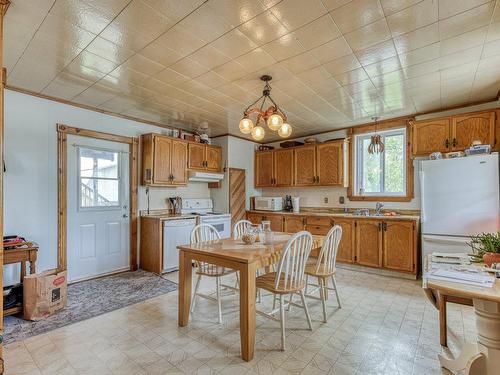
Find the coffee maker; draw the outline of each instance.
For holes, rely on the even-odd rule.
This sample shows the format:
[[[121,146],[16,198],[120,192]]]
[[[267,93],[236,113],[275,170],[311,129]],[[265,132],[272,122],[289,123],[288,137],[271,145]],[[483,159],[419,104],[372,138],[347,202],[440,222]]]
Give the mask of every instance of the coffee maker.
[[[292,199],[290,195],[286,195],[285,197],[284,206],[284,210],[288,212],[291,212],[293,209]]]

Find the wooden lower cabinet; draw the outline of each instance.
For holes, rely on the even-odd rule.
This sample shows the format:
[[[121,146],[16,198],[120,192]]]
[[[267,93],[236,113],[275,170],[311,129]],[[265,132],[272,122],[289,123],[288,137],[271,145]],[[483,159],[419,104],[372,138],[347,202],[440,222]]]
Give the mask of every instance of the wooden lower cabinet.
[[[305,216],[285,215],[284,218],[284,231],[288,233],[295,233],[304,230],[305,226],[306,218]]]
[[[415,237],[415,223],[411,221],[385,221],[383,227],[384,231],[383,232],[383,267],[399,271],[414,272],[416,265],[416,260],[414,247],[416,246],[414,239]]]
[[[334,219],[334,225],[339,225],[342,229],[342,236],[340,241],[336,260],[339,262],[350,263],[354,263],[355,243],[354,221],[350,219]]]
[[[361,265],[373,267],[382,267],[382,220],[371,220],[368,219],[364,220],[355,220],[355,245],[356,249],[355,262]]]
[[[259,214],[261,213],[247,213],[247,219],[254,224],[260,224],[264,221],[270,221],[271,231],[282,232],[284,231],[283,219],[283,215],[279,214],[265,213]]]
[[[340,263],[348,263],[414,274],[417,274],[417,237],[418,233],[417,220],[406,220],[369,218],[363,219],[344,217],[297,215],[270,213],[247,212],[247,217],[253,224],[259,224],[264,220],[269,220],[273,231],[281,231],[294,233],[305,229],[314,235],[326,235],[333,225],[339,225],[342,229],[342,236],[340,241],[336,260]]]

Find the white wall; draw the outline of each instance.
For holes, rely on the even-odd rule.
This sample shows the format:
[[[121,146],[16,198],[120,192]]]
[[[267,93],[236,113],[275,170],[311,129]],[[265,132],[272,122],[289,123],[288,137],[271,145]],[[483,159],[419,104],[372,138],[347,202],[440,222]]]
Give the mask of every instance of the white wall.
[[[246,195],[246,208],[249,209],[249,197],[262,195],[261,189],[254,189],[254,174],[253,157],[255,148],[258,144],[254,142],[231,136],[213,138],[212,143],[222,146],[223,152],[223,165],[229,168],[238,168],[246,170],[246,179],[245,183]],[[229,212],[229,188],[228,171],[226,171],[224,179],[222,181],[222,187],[218,189],[211,189],[211,196],[214,201],[215,210],[225,212]]]
[[[6,170],[4,182],[4,234],[20,234],[38,243],[40,247],[38,255],[37,266],[38,271],[56,267],[57,263],[57,138],[56,123],[62,123],[71,126],[127,136],[136,136],[150,132],[161,132],[161,128],[95,112],[11,91],[5,90],[5,156]],[[211,195],[206,183],[193,183],[186,187],[176,188],[150,188],[150,209],[166,209],[166,198],[170,196],[195,197],[205,198]],[[19,279],[18,266],[5,266],[4,281],[6,285]],[[138,209],[146,209],[145,187],[139,187]]]

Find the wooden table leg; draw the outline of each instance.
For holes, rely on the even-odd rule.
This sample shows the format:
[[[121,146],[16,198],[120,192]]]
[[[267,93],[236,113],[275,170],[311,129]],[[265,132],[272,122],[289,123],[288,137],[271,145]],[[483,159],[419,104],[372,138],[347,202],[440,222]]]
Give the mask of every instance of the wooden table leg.
[[[446,296],[440,293],[438,293],[438,297],[439,317],[440,339],[440,343],[441,345],[446,347],[447,345],[447,323]]]
[[[21,283],[23,282],[24,278],[26,275],[26,261],[21,261],[21,268],[20,273]]]
[[[36,253],[35,251],[32,255],[30,252],[30,274],[35,274],[36,272]]]
[[[178,325],[181,327],[187,326],[189,319],[190,307],[191,299],[192,277],[192,261],[189,255],[185,251],[181,250],[179,252],[179,272],[178,313]]]
[[[255,278],[256,272],[256,268],[254,263],[250,263],[242,266],[240,270],[240,328],[241,352],[243,360],[248,362],[252,360],[254,355],[256,322],[256,301],[255,297],[256,293],[256,282]]]

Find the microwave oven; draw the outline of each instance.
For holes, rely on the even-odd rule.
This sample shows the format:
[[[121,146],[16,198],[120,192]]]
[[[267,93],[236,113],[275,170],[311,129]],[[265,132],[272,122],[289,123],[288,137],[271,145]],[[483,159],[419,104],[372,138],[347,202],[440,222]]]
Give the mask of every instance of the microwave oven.
[[[283,208],[283,199],[280,197],[255,197],[254,202],[255,210],[276,211],[281,211]]]

